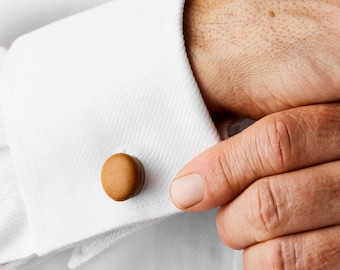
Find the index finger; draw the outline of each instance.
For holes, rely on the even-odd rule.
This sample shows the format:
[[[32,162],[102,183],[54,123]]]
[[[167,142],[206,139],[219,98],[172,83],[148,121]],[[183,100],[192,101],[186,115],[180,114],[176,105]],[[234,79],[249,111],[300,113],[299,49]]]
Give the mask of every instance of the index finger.
[[[178,208],[189,211],[202,211],[226,204],[238,195],[257,179],[339,159],[340,155],[340,103],[305,106],[267,116],[233,137],[220,143],[204,152],[189,163],[179,172],[171,186],[171,196],[174,203]]]

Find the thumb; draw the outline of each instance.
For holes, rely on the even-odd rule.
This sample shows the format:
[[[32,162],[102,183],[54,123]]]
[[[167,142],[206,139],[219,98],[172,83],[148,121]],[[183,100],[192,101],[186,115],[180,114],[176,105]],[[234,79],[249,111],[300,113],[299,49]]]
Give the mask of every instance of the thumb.
[[[178,208],[189,211],[204,211],[228,203],[256,180],[264,177],[286,172],[339,158],[340,150],[337,146],[340,139],[329,140],[329,134],[336,134],[335,139],[339,134],[338,117],[330,117],[330,115],[336,116],[339,112],[337,104],[317,105],[296,108],[264,117],[240,133],[214,146],[201,154],[184,167],[178,174],[172,184],[170,191],[173,202]]]

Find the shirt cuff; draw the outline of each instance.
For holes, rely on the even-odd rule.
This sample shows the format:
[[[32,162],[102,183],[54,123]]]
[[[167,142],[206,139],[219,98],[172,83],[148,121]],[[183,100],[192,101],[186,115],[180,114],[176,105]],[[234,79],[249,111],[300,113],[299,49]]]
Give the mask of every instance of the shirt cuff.
[[[182,30],[183,0],[145,0],[141,1],[117,0],[58,22],[31,33],[17,40],[8,53],[1,86],[1,99],[6,130],[23,193],[36,254],[43,255],[93,237],[128,226],[156,221],[178,212],[171,202],[169,195],[169,187],[172,179],[181,167],[199,153],[219,141],[219,136],[211,120],[193,76],[186,55]],[[136,157],[143,163],[146,176],[143,191],[136,197],[124,202],[115,202],[109,199],[102,189],[100,178],[102,165],[108,157],[117,152],[125,152]]]
[[[0,211],[1,215],[0,222],[0,269],[10,269],[9,266],[13,267],[11,261],[27,258],[31,255],[33,250],[27,215],[20,186],[16,172],[11,151],[10,150],[4,126],[1,105],[0,107],[0,188]],[[0,77],[1,79],[2,68],[7,52],[5,48],[0,47]]]

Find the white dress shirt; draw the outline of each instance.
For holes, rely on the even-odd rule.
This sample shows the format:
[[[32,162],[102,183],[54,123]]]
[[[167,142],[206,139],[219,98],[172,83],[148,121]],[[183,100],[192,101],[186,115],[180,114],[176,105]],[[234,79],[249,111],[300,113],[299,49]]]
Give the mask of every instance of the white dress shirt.
[[[19,38],[11,47],[8,52],[2,51],[3,64],[0,81],[0,182],[2,186],[0,193],[0,269],[37,268],[36,263],[61,252],[61,256],[73,250],[68,264],[72,268],[77,267],[108,248],[115,260],[110,265],[122,269],[143,269],[207,269],[240,269],[239,253],[234,253],[219,242],[214,223],[214,211],[198,214],[184,214],[174,207],[169,197],[169,186],[177,171],[192,158],[220,140],[218,133],[210,118],[193,76],[186,55],[182,28],[183,0],[117,0],[49,25]],[[144,166],[146,176],[144,188],[139,195],[125,202],[115,202],[108,198],[101,188],[100,175],[102,165],[110,155],[123,151],[138,158]]]

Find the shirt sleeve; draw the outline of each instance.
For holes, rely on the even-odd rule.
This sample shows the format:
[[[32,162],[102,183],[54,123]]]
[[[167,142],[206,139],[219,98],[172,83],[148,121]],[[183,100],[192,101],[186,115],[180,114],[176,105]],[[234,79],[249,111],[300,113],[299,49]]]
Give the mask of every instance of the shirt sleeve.
[[[28,222],[25,206],[12,155],[9,146],[4,126],[1,105],[0,108],[0,188],[0,248],[0,270],[3,264],[20,259],[29,258],[33,251]],[[0,77],[2,72],[2,67],[4,63],[7,52],[6,48],[0,47]]]
[[[28,221],[33,252],[40,256],[48,254],[107,233],[113,234],[123,228],[131,228],[136,225],[153,223],[179,212],[171,203],[169,195],[169,186],[177,171],[197,154],[219,141],[219,137],[203,101],[189,65],[184,44],[182,26],[183,0],[117,0],[55,23],[19,38],[9,50],[3,72],[0,87],[0,98],[5,128]],[[109,156],[119,152],[125,152],[138,158],[144,166],[146,178],[143,190],[138,196],[124,202],[114,202],[107,197],[101,186],[100,176],[102,165]]]

